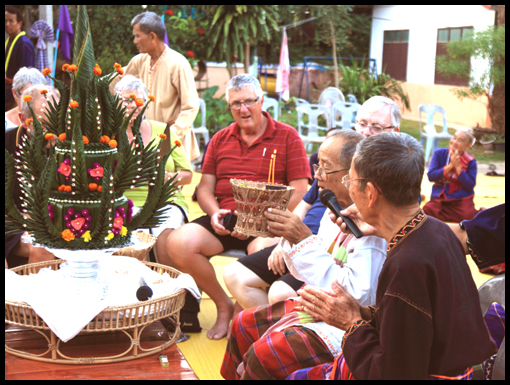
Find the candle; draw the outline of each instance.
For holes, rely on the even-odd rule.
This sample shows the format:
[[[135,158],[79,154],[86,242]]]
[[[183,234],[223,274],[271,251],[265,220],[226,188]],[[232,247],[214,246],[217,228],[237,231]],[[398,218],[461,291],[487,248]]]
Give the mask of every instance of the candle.
[[[272,153],[269,167],[268,180],[268,184],[271,184],[271,177],[272,169],[273,159],[274,155]]]
[[[275,148],[273,156],[271,157],[274,157],[273,163],[272,176],[272,182],[273,186],[275,184],[274,179],[275,168],[276,160],[276,155],[277,151]]]

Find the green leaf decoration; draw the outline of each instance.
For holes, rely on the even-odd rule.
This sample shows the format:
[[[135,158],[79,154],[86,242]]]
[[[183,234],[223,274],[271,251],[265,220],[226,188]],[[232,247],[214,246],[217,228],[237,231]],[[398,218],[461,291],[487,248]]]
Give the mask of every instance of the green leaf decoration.
[[[32,108],[30,105],[32,103],[28,103],[29,110],[33,119],[33,125],[35,132],[33,135],[33,139],[31,139],[33,143],[33,157],[37,171],[37,173],[33,176],[37,179],[41,173],[44,168],[46,161],[43,155],[43,147],[45,143],[42,126]]]
[[[114,199],[113,188],[112,169],[111,165],[106,165],[104,168],[102,188],[101,199],[101,206],[99,212],[98,219],[96,227],[91,234],[92,239],[101,241],[107,236],[113,224],[113,197]]]
[[[70,90],[68,86],[64,83],[59,80],[49,76],[53,81],[56,88],[60,94],[60,98],[59,103],[55,106],[57,117],[56,124],[54,128],[56,132],[52,132],[57,135],[57,136],[65,132],[66,127],[67,111],[69,105],[70,99]]]
[[[87,84],[89,80],[93,76],[93,70],[95,66],[95,59],[92,42],[91,32],[86,5],[78,5],[77,14],[77,19],[74,26],[74,45],[73,58],[78,70],[75,75],[75,80],[79,85],[83,93],[87,88]]]
[[[18,209],[14,201],[13,194],[16,180],[14,158],[6,149],[5,151],[5,219],[6,235],[9,235],[26,231],[23,225],[25,221],[21,213]]]
[[[82,132],[79,124],[75,124],[72,128],[71,160],[71,166],[72,170],[71,179],[75,185],[72,187],[75,192],[84,194],[88,192],[88,181],[86,169],[85,156]],[[79,109],[76,109],[76,114],[80,113]]]

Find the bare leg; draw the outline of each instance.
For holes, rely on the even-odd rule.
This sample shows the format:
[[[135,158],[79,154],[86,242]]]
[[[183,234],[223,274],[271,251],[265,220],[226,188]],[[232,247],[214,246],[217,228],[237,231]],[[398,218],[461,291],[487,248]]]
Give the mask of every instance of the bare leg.
[[[248,245],[247,250],[247,254],[249,255],[259,251],[265,248],[273,246],[277,244],[280,240],[280,237],[270,238],[257,237]]]
[[[286,300],[291,297],[295,297],[299,295],[286,283],[282,281],[275,281],[271,286],[269,290],[268,296],[269,304],[273,305],[274,304]]]
[[[189,223],[173,231],[168,238],[167,243],[167,255],[168,259],[163,255],[159,262],[168,265],[173,265],[179,270],[192,276],[200,289],[207,293],[214,302],[217,309],[217,319],[215,324],[207,333],[208,338],[213,339],[219,339],[224,338],[227,334],[234,309],[234,304],[217,280],[214,268],[206,256],[213,256],[223,251],[223,247],[218,239],[207,230],[197,224]]]
[[[264,305],[268,304],[268,297],[266,292],[264,289],[269,286],[268,284],[252,271],[237,261],[234,261],[225,268],[224,275],[224,279],[228,289],[243,309],[247,309],[252,307]]]
[[[157,238],[155,246],[154,245],[157,258],[159,263],[162,263],[168,266],[173,267],[172,262],[168,255],[167,248],[167,242],[171,233],[175,230],[173,229],[165,229]],[[168,262],[169,263],[164,263],[160,261]]]

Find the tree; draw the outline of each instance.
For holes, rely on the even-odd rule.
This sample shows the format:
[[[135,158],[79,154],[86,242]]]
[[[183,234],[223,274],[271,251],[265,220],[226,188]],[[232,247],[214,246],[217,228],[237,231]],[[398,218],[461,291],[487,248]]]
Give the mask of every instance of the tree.
[[[199,13],[203,13],[203,18],[212,20],[206,33],[210,39],[209,44],[208,57],[214,52],[218,53],[221,60],[227,61],[227,69],[232,78],[232,63],[238,60],[244,61],[245,65],[245,70],[248,71],[249,63],[249,59],[250,45],[265,40],[269,40],[274,30],[278,30],[278,6],[274,5],[201,5],[196,7]]]
[[[446,76],[465,76],[470,67],[468,58],[478,58],[486,60],[490,63],[479,77],[475,79],[474,68],[470,74],[470,88],[454,88],[452,91],[459,99],[468,98],[476,100],[485,94],[489,100],[488,108],[494,130],[499,134],[504,134],[505,130],[504,105],[505,65],[505,25],[491,26],[487,30],[476,33],[462,40],[448,43],[446,55],[436,57],[437,70]],[[503,108],[501,111],[501,100],[496,97],[492,97],[489,93],[492,85],[499,95],[502,88]]]

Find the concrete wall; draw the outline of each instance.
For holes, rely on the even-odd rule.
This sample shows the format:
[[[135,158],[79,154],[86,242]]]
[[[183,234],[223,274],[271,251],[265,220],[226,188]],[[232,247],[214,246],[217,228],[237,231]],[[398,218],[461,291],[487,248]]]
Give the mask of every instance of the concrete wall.
[[[411,115],[417,117],[417,105],[422,104],[439,104],[446,108],[449,122],[473,126],[477,123],[483,126],[487,123],[488,117],[487,108],[481,103],[468,100],[461,102],[449,91],[453,86],[434,85],[436,47],[437,43],[437,30],[441,28],[462,27],[473,27],[475,32],[484,30],[490,25],[494,25],[494,12],[487,9],[480,5],[374,5],[370,57],[376,59],[379,73],[382,69],[384,31],[393,30],[409,30],[409,43],[407,71],[407,82],[403,86],[410,95],[413,110]],[[475,72],[475,77],[479,76],[489,64],[486,60],[472,59],[471,65]]]

